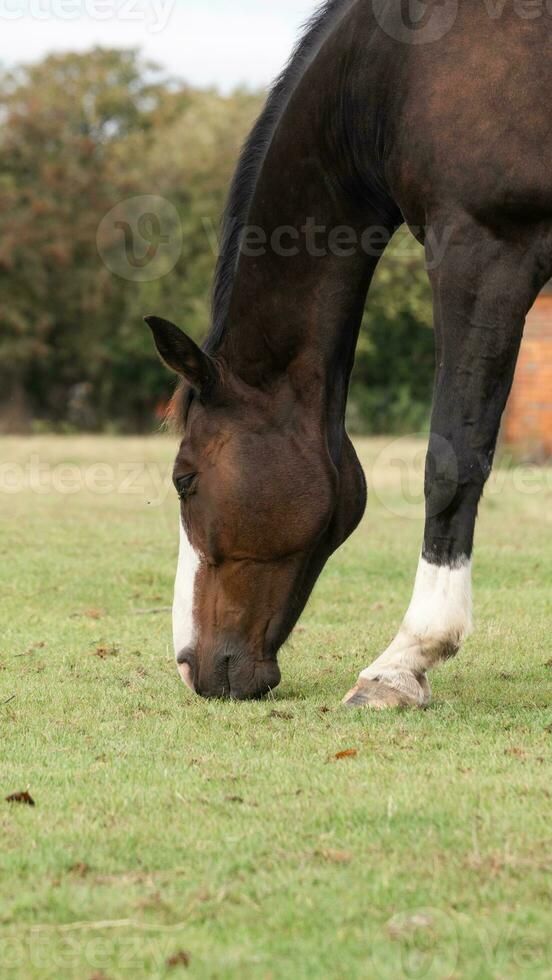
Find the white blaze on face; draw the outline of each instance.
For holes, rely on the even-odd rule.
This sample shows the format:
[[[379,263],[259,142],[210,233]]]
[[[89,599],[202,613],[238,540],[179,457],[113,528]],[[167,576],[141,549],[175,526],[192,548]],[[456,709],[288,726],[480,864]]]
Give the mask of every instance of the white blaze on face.
[[[194,617],[194,601],[196,577],[200,564],[200,557],[191,544],[181,519],[180,522],[180,546],[173,605],[173,636],[175,655],[179,655],[181,651],[193,644],[197,638],[197,630]]]
[[[367,679],[385,676],[396,671],[425,671],[458,649],[463,639],[470,633],[472,626],[471,560],[466,557],[459,559],[452,565],[435,565],[428,562],[422,556],[419,563],[412,600],[400,630],[388,649],[369,667],[359,675]]]

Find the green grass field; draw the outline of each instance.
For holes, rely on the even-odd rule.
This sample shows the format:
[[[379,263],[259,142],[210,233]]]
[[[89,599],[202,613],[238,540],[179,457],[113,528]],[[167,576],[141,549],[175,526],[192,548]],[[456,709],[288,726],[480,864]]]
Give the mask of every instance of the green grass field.
[[[425,712],[379,714],[344,710],[339,702],[358,674],[392,637],[409,601],[422,533],[420,498],[422,445],[412,440],[360,442],[372,494],[363,526],[328,566],[296,633],[280,657],[284,680],[270,701],[247,704],[200,702],[180,684],[173,664],[169,611],[177,549],[177,505],[169,477],[174,449],[171,439],[46,438],[0,440],[0,597],[0,971],[5,977],[100,980],[124,977],[355,978],[400,979],[551,977],[552,819],[552,470],[497,469],[481,512],[475,568],[476,630],[460,656],[433,676],[434,704]],[[5,802],[6,796],[28,789],[37,806]],[[357,754],[338,760],[335,754],[351,749]]]

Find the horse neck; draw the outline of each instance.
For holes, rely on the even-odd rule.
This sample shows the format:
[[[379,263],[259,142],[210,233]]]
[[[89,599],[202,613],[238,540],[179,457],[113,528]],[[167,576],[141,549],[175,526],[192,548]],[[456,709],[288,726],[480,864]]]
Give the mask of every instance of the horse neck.
[[[287,374],[298,386],[313,383],[325,411],[342,419],[360,323],[371,278],[385,243],[381,244],[383,224],[390,234],[394,223],[368,192],[346,150],[346,129],[339,105],[332,105],[330,66],[316,63],[293,95],[273,135],[256,183],[234,279],[227,318],[218,351],[235,374],[254,387],[263,387]],[[365,229],[379,229],[380,246],[366,247]]]

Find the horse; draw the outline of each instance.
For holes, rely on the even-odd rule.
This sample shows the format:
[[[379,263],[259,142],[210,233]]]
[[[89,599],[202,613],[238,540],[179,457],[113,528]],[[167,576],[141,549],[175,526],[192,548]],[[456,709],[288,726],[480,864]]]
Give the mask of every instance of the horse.
[[[265,696],[280,683],[277,653],[292,631],[327,560],[354,531],[366,510],[367,484],[344,422],[349,382],[361,319],[373,273],[394,232],[405,223],[425,249],[433,296],[436,355],[434,396],[425,477],[426,521],[412,599],[393,642],[360,675],[343,703],[360,708],[425,707],[431,699],[428,671],[457,653],[472,624],[471,565],[478,505],[492,467],[500,422],[510,390],[527,312],[552,272],[552,174],[547,156],[552,146],[552,110],[545,94],[552,89],[552,30],[546,15],[525,17],[521,8],[507,4],[498,10],[475,0],[429,0],[410,15],[406,0],[327,0],[309,23],[245,145],[230,189],[214,283],[212,325],[202,349],[167,319],[147,317],[159,355],[180,380],[173,408],[182,439],[174,467],[174,483],[180,502],[180,546],[173,614],[174,647],[182,680],[201,697],[243,699]],[[435,262],[435,241],[445,243]]]

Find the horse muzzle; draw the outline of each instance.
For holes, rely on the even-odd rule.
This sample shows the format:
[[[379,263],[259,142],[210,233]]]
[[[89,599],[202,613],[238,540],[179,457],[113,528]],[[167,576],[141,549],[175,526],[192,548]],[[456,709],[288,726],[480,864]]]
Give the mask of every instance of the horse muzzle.
[[[242,701],[262,698],[279,685],[281,678],[281,674],[276,658],[258,660],[250,653],[239,650],[230,650],[226,649],[213,653],[184,650],[176,659],[180,675],[186,686],[200,696],[207,699],[230,699]]]

